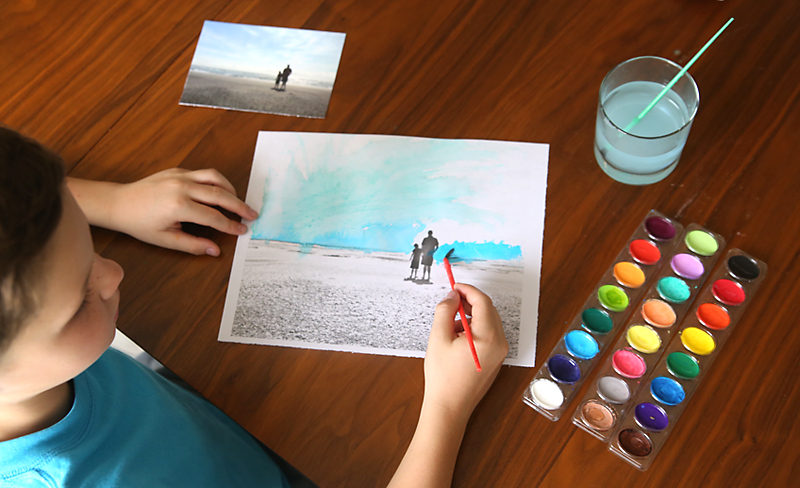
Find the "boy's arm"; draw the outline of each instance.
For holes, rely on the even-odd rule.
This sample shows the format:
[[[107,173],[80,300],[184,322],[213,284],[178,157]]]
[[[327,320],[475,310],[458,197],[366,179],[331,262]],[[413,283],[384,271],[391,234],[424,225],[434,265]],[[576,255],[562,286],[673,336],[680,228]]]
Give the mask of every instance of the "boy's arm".
[[[67,185],[91,224],[125,233],[145,242],[198,255],[204,254],[219,256],[219,247],[211,240],[190,235],[182,231],[181,222],[193,223],[210,227],[229,234],[238,235],[244,234],[247,230],[244,224],[228,218],[213,207],[220,207],[249,220],[254,220],[258,214],[235,196],[235,190],[228,180],[214,169],[191,171],[175,168],[160,172],[130,184],[123,184],[67,178]]]
[[[499,316],[489,297],[470,285],[456,284],[457,292],[452,292],[437,306],[424,363],[425,379],[425,392],[419,421],[410,445],[390,484],[390,488],[432,488],[450,487],[457,456],[469,417],[496,377],[509,348]],[[455,317],[462,295],[466,314],[472,316],[471,327],[475,345],[484,371],[477,373],[460,321],[456,322]]]

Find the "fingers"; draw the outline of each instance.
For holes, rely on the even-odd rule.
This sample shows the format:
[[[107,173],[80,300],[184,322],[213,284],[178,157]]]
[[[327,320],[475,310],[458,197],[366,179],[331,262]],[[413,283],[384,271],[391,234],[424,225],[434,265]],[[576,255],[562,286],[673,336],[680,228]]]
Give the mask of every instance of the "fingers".
[[[460,299],[458,293],[451,291],[436,307],[430,335],[432,340],[451,341],[457,336],[454,329],[454,321]]]
[[[220,173],[214,169],[205,169],[188,172],[186,175],[192,181],[203,184],[216,186],[224,189],[233,195],[237,196],[235,189],[231,183]]]
[[[190,198],[199,203],[210,206],[218,206],[230,211],[248,220],[254,220],[258,217],[258,213],[236,197],[234,193],[227,190],[221,187],[212,185],[194,185],[187,191]]]
[[[474,321],[481,324],[485,323],[490,324],[495,322],[500,323],[499,315],[490,298],[474,286],[458,282],[455,286],[456,290],[462,295],[467,303],[465,306],[465,312],[472,317]],[[467,312],[467,308],[471,309]]]
[[[204,238],[193,236],[180,230],[166,230],[158,234],[158,235],[151,244],[159,245],[159,246],[196,255],[207,255],[216,257],[220,255],[220,249],[213,241]]]
[[[461,298],[461,302],[466,315],[469,317],[473,316],[472,315],[472,305],[468,302],[462,297]]]
[[[488,371],[495,370],[501,365],[508,352],[509,346],[503,328],[499,313],[488,296],[473,286],[459,283],[455,287],[471,307],[471,317],[470,328],[477,346],[484,354],[481,361]]]
[[[241,235],[247,233],[247,227],[242,223],[229,219],[220,212],[208,206],[198,204],[195,202],[190,202],[186,209],[182,213],[180,221],[193,223],[213,228],[219,231],[234,235]]]
[[[454,330],[457,334],[463,332],[464,332],[463,322],[461,321],[460,317],[457,317],[454,322],[453,325]],[[471,317],[466,317],[467,324],[470,325],[471,323]]]
[[[208,169],[189,171],[177,168],[161,172],[164,176],[187,182],[184,191],[191,198],[200,203],[211,206],[219,206],[249,220],[255,220],[259,214],[238,198],[234,186],[220,173],[214,169]]]

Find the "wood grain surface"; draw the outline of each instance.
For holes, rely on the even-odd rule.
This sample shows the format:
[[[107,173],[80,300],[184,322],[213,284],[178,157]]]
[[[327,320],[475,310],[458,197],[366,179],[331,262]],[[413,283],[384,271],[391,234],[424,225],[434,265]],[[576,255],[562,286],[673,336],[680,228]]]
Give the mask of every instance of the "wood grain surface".
[[[564,418],[554,424],[522,403],[521,396],[536,370],[506,366],[472,418],[459,456],[453,484],[458,487],[697,486],[795,486],[800,475],[800,382],[796,380],[800,363],[800,106],[800,1],[627,0],[522,1],[324,0],[105,0],[101,2],[12,0],[0,4],[0,123],[30,135],[62,153],[72,176],[128,182],[168,167],[220,169],[244,197],[258,130],[358,133],[539,142],[551,144],[539,310],[538,363],[542,362],[644,214],[652,207],[686,224],[697,222],[727,237],[729,247],[738,247],[768,263],[769,275],[649,470],[641,474]],[[398,465],[415,428],[422,397],[422,360],[224,343],[216,341],[236,238],[207,232],[223,249],[220,258],[195,257],[144,245],[127,236],[95,229],[96,250],[124,266],[120,329],[322,487],[384,487]],[[347,36],[327,116],[320,120],[182,106],[178,104],[203,21],[210,20],[344,32]],[[595,163],[592,147],[598,88],[605,74],[620,61],[640,55],[658,55],[684,64],[729,17],[737,19],[691,70],[701,92],[700,108],[678,168],[664,181],[645,187],[624,186],[608,178]]]

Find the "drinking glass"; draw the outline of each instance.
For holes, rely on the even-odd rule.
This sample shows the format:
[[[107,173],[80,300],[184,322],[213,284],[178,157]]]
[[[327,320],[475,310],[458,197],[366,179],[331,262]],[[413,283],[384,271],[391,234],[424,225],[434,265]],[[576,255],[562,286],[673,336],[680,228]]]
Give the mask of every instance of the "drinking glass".
[[[656,105],[632,128],[625,130],[628,125],[660,92],[682,68],[670,60],[651,56],[644,56],[631,59],[619,64],[608,73],[601,84],[597,114],[594,150],[596,159],[603,171],[617,181],[633,185],[646,185],[660,181],[671,173],[678,163],[698,107],[699,93],[696,83],[689,74],[685,73]]]

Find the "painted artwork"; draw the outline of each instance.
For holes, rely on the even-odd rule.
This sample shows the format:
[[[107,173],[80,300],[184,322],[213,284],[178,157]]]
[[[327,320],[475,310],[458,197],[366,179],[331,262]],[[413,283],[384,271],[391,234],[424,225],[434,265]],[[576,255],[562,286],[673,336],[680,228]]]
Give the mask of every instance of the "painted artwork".
[[[451,260],[456,281],[475,285],[491,297],[501,316],[510,348],[506,364],[534,366],[547,169],[548,145],[480,140],[448,140],[389,136],[280,132],[261,132],[258,138],[246,202],[261,213],[256,221],[248,222],[249,232],[238,239],[219,339],[225,341],[416,357],[424,356],[435,307],[451,288],[441,259],[453,248]]]
[[[318,118],[325,117],[332,92],[345,39],[345,34],[332,32],[241,24],[205,20],[186,80],[180,104]]]

